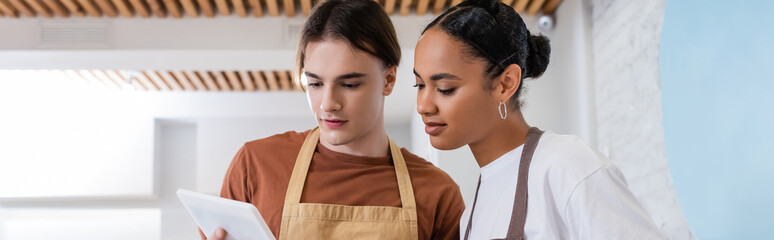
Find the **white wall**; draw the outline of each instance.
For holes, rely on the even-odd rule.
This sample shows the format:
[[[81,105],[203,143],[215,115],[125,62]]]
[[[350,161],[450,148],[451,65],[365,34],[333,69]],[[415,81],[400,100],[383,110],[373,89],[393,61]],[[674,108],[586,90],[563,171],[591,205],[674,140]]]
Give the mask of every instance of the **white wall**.
[[[221,119],[206,118],[197,120],[197,138],[196,159],[197,163],[196,174],[196,190],[215,195],[219,194],[227,167],[239,148],[246,142],[270,136],[288,131],[303,131],[315,126],[315,120],[310,117],[287,117],[285,118],[265,118],[237,119],[233,118]]]
[[[155,150],[159,165],[160,186],[158,206],[161,210],[160,233],[161,239],[196,239],[198,235],[195,223],[186,210],[179,202],[175,193],[178,188],[195,189],[197,176],[196,175],[197,159],[195,150],[197,145],[196,125],[188,121],[156,120],[156,146]]]
[[[4,29],[3,36],[0,40],[0,50],[60,50],[64,49],[81,50],[215,50],[286,50],[295,52],[299,32],[305,19],[301,14],[293,18],[282,17],[240,18],[236,16],[209,18],[185,18],[180,19],[166,18],[72,18],[0,18],[0,29]],[[432,20],[433,15],[417,16],[400,16],[396,14],[392,18],[402,48],[413,48],[423,27]],[[69,36],[52,34],[52,30],[66,30]],[[79,34],[78,29],[91,30],[88,34]],[[90,41],[67,42],[63,40],[88,40]]]
[[[91,91],[67,80],[57,79],[45,72],[26,74],[19,72],[0,72],[0,113],[0,186],[0,199],[11,201],[28,201],[36,197],[73,198],[83,197],[98,198],[152,198],[156,191],[154,184],[153,132],[153,122],[146,109],[137,104],[130,94]],[[24,76],[30,77],[23,81],[18,81]],[[129,183],[124,180],[135,178]],[[94,167],[101,171],[91,171]]]
[[[593,82],[595,95],[596,123],[598,147],[623,172],[630,187],[661,230],[671,239],[694,239],[677,200],[666,157],[663,133],[659,63],[660,38],[665,5],[665,0],[649,1],[592,0],[592,31],[594,62],[594,75]]]

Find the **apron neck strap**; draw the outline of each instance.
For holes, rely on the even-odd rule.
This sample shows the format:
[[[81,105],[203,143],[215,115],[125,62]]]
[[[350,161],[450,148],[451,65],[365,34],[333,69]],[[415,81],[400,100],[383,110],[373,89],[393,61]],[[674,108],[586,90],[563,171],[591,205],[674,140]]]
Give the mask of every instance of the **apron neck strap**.
[[[286,193],[285,202],[285,206],[289,206],[289,204],[296,204],[300,203],[301,196],[308,171],[309,166],[318,142],[320,133],[318,128],[316,127],[307,135],[295,162],[294,166]]]
[[[407,166],[405,160],[399,147],[389,138],[390,149],[398,183],[398,186],[401,199],[401,207],[407,210],[411,210],[412,213],[416,209],[416,205],[413,188]]]
[[[528,187],[528,183],[529,167],[540,138],[544,132],[535,127],[529,129],[522,153],[518,171],[518,177],[516,191],[513,208],[512,215],[507,234],[506,239],[524,239],[524,228],[526,223],[527,211]]]
[[[540,138],[544,132],[536,127],[531,127],[529,131],[523,147],[518,170],[516,191],[512,213],[508,231],[505,239],[524,239],[524,227],[526,222],[528,187],[528,179],[529,167]],[[479,190],[481,182],[481,175],[479,178],[474,199],[473,205],[470,212],[468,222],[463,239],[468,240],[470,235],[471,228]]]
[[[285,198],[285,206],[288,206],[300,203],[302,193],[310,164],[320,137],[320,132],[317,126],[307,136],[302,146],[295,163],[289,183]],[[396,173],[401,201],[402,208],[408,210],[412,210],[416,209],[416,204],[412,185],[406,164],[400,149],[390,138],[389,141],[389,147]]]

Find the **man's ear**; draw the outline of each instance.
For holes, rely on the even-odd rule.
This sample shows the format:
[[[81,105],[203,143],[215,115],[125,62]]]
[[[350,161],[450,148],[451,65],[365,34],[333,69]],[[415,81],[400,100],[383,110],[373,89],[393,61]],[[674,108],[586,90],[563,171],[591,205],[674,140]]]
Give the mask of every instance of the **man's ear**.
[[[393,90],[396,80],[396,72],[397,66],[389,66],[391,67],[387,67],[385,77],[385,83],[383,93],[384,97],[390,95]]]
[[[516,64],[510,64],[504,71],[501,75],[497,84],[500,85],[496,89],[500,90],[494,94],[499,95],[499,99],[504,102],[505,102],[513,96],[518,89],[521,82],[521,78],[522,72],[520,66]]]

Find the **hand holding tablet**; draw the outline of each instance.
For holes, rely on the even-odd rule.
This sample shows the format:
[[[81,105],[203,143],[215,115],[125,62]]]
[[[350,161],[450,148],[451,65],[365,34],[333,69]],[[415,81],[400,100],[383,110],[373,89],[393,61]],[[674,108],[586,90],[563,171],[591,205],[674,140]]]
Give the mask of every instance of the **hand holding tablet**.
[[[214,234],[217,228],[223,228],[227,234],[224,240],[275,240],[274,236],[268,227],[258,210],[252,205],[248,203],[213,196],[183,189],[178,189],[177,194],[180,200],[194,219],[197,224],[206,235]]]

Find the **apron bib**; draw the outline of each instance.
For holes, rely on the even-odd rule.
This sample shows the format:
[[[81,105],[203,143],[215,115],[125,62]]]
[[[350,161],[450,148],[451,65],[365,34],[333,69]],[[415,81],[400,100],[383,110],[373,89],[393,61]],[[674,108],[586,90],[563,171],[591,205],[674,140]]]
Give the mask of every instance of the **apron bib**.
[[[353,206],[313,203],[300,203],[302,193],[309,167],[319,139],[319,129],[315,128],[307,136],[295,163],[286,194],[283,210],[279,240],[305,239],[418,239],[418,233],[416,204],[410,179],[406,164],[400,150],[393,141],[389,140],[391,154],[396,173],[401,201],[401,207],[377,206]]]
[[[525,141],[524,146],[519,165],[516,191],[511,219],[505,240],[524,240],[524,228],[526,221],[527,206],[528,188],[527,188],[529,168],[533,155],[543,131],[542,131],[535,127],[531,127],[528,132],[528,135]],[[470,230],[472,226],[473,214],[475,209],[481,178],[479,177],[476,193],[471,211],[464,238],[464,240],[469,240]]]

